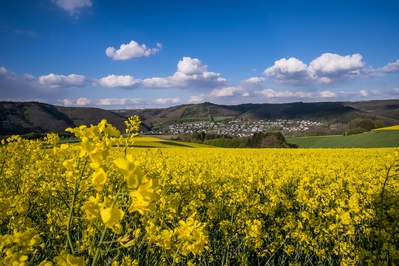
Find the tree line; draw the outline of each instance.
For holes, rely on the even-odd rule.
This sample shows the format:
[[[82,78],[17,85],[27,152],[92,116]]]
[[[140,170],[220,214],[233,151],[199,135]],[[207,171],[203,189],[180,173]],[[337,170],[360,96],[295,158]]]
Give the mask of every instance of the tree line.
[[[205,144],[219,147],[234,148],[286,148],[291,146],[286,140],[284,136],[281,132],[258,132],[254,133],[251,137],[240,137],[223,134],[219,134],[200,132],[195,132],[191,134],[183,134],[179,136],[179,140],[189,142]]]
[[[384,127],[385,125],[384,121],[379,120],[363,119],[358,118],[351,120],[348,124],[349,129],[346,133],[346,135],[351,135],[371,131],[372,129]]]

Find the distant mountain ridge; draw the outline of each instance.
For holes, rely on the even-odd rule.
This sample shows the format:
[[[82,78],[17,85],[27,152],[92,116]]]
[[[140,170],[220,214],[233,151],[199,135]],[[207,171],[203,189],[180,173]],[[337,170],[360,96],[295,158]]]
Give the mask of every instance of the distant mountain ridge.
[[[382,120],[388,124],[395,124],[399,123],[399,100],[379,100],[379,101],[361,102],[321,102],[305,103],[301,102],[278,104],[268,104],[270,103],[258,104],[220,105],[207,102],[200,104],[189,104],[160,109],[122,110],[113,110],[125,117],[132,115],[139,115],[147,125],[155,123],[167,123],[184,121],[188,122],[196,120],[199,121],[212,119],[216,117],[232,117],[238,119],[254,120],[265,119],[298,119],[321,120],[331,123],[346,123],[355,118],[365,118],[378,119]]]
[[[0,102],[0,135],[26,134],[32,132],[42,133],[51,132],[63,133],[67,127],[75,127],[83,124],[87,125],[99,123],[103,118],[123,132],[125,130],[124,120],[131,115],[139,115],[143,123],[140,130],[145,132],[157,127],[166,127],[170,124],[174,123],[204,121],[210,121],[227,118],[252,120],[279,119],[304,119],[327,122],[331,124],[336,123],[346,123],[355,118],[367,118],[383,120],[388,125],[399,124],[399,100],[376,100],[361,102],[323,102],[305,103],[301,102],[280,104],[271,104],[267,103],[261,104],[219,105],[207,102],[199,104],[189,104],[157,109],[117,110],[106,110],[98,108],[80,107],[65,107],[37,102]]]
[[[82,125],[98,124],[102,119],[106,119],[120,130],[125,128],[124,122],[125,118],[113,112],[97,108],[73,107],[64,107],[36,102],[0,102],[0,135],[24,134],[34,132],[40,133],[51,132],[55,132],[59,133],[64,132],[67,127],[74,127]]]

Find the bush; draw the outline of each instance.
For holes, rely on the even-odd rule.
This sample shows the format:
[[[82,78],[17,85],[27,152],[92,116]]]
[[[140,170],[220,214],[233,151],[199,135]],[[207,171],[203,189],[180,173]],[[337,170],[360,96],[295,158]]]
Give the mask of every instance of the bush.
[[[385,125],[384,121],[380,120],[376,120],[374,121],[375,127],[376,128],[380,128],[385,127]]]
[[[382,127],[380,126],[384,124],[384,122],[380,120],[376,120],[374,121],[370,119],[363,119],[358,118],[354,119],[348,123],[349,129],[354,129],[360,127],[365,129],[368,131],[369,131],[377,127]]]
[[[269,135],[271,136],[266,136],[262,141],[261,143],[261,147],[277,148],[281,148],[284,147],[278,138],[274,135]]]
[[[375,128],[375,125],[373,121],[369,119],[364,119],[359,122],[358,127],[364,128],[365,129],[369,131]]]
[[[357,128],[351,129],[349,130],[346,135],[350,135],[359,134],[365,132],[369,131],[368,130],[364,128],[360,127],[355,127]]]

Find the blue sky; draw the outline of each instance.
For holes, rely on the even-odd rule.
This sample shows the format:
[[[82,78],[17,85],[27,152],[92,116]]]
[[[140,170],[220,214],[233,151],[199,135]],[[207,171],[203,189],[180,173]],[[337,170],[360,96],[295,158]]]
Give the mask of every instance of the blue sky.
[[[366,1],[345,0],[326,1],[260,1],[256,0],[240,1],[215,0],[189,1],[81,0],[33,0],[27,1],[1,0],[0,8],[0,101],[36,101],[65,106],[88,106],[106,109],[139,108],[159,108],[191,103],[211,102],[219,104],[308,102],[321,101],[361,101],[377,99],[399,99],[399,0]]]

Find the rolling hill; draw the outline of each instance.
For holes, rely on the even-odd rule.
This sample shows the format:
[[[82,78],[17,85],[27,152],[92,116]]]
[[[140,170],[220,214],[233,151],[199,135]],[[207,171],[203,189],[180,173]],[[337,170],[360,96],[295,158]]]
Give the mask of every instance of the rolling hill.
[[[399,100],[392,100],[384,101],[372,101],[369,106],[366,102],[323,102],[305,103],[301,102],[280,104],[251,104],[229,105],[219,105],[207,102],[200,104],[193,104],[176,106],[168,108],[160,109],[124,110],[114,110],[114,112],[126,117],[133,115],[139,115],[147,125],[153,126],[156,125],[165,127],[172,123],[184,122],[211,121],[216,119],[231,118],[248,120],[271,119],[304,119],[327,122],[329,124],[342,123],[346,124],[351,120],[355,118],[361,118],[378,119],[384,121],[386,125],[390,125],[399,124]],[[377,104],[380,108],[372,108]]]
[[[219,105],[207,102],[200,104],[190,104],[158,109],[110,110],[105,110],[97,108],[77,107],[65,107],[36,102],[0,102],[0,135],[24,134],[32,132],[42,133],[49,132],[63,133],[65,128],[83,125],[97,124],[102,119],[106,119],[120,130],[124,130],[125,126],[123,120],[132,115],[139,115],[143,122],[140,130],[145,132],[157,128],[166,128],[171,124],[181,122],[213,121],[227,119],[257,120],[278,119],[303,119],[326,122],[330,125],[341,123],[345,124],[355,118],[366,118],[383,120],[386,126],[399,124],[399,100],[352,102],[323,102],[305,103],[301,102],[280,104],[252,104],[230,105]]]
[[[399,130],[392,130],[390,131],[373,131],[347,136],[334,136],[316,137],[316,136],[297,138],[287,138],[287,142],[295,145],[299,148],[369,148],[392,147],[399,147]]]
[[[124,130],[125,126],[124,122],[126,118],[114,112],[96,108],[72,107],[63,107],[37,102],[0,102],[0,135],[24,134],[34,132],[39,133],[52,132],[63,133],[67,127],[74,127],[82,125],[98,124],[103,119],[105,119],[120,130]],[[143,130],[147,130],[143,125]]]

